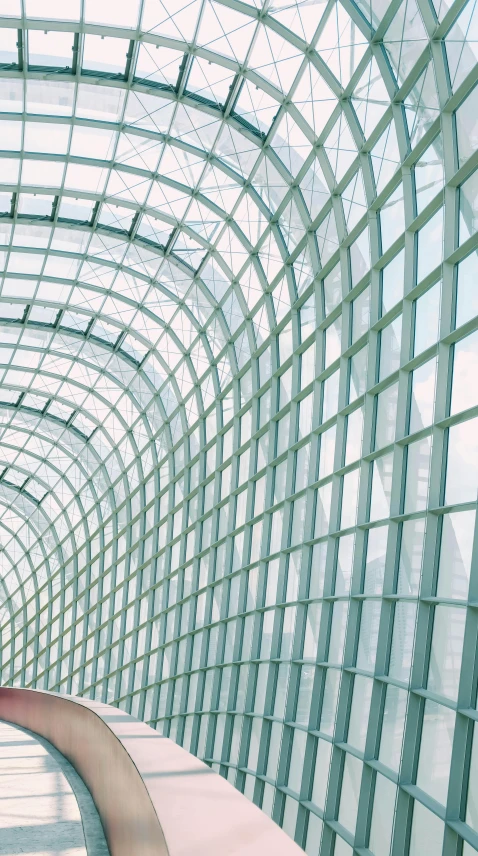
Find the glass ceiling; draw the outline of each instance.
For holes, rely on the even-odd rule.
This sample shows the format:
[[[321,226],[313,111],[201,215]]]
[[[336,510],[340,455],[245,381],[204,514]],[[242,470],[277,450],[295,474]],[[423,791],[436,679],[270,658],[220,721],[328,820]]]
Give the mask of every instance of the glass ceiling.
[[[1,421],[1,558],[5,591],[17,595],[49,576],[47,555],[71,532],[77,547],[167,453],[214,403],[218,429],[232,414],[231,381],[309,287],[358,224],[364,225],[367,206],[396,169],[399,157],[390,99],[427,45],[426,31],[403,42],[407,52],[396,51],[404,20],[400,6],[376,52],[369,43],[373,25],[389,4],[347,8],[336,3],[258,4],[207,2],[69,2],[66,21],[63,3],[30,0],[3,4],[0,34],[0,100],[2,144],[0,155],[0,264],[3,271],[0,301]],[[438,102],[427,66],[409,96],[408,117],[413,143],[419,140],[436,118]],[[370,266],[368,233],[361,229],[353,248],[354,278],[360,278]],[[372,151],[365,177],[360,164],[364,144]],[[200,448],[199,432],[191,432],[191,455]]]
[[[154,553],[168,548],[169,575],[233,531],[230,526],[192,545],[195,522],[237,489],[242,447],[266,425],[275,427],[285,400],[309,416],[322,445],[319,486],[361,456],[362,418],[357,408],[358,452],[335,453],[335,423],[343,425],[375,383],[374,396],[387,387],[389,373],[413,357],[397,307],[410,291],[408,306],[440,278],[441,240],[450,273],[476,247],[477,192],[476,185],[478,11],[476,0],[315,0],[266,2],[238,0],[2,0],[0,26],[0,616],[3,680],[31,684],[47,666],[42,686],[66,688],[64,670],[54,674],[37,653],[58,638],[57,616],[67,608],[64,587],[87,566],[89,584],[98,577],[97,553],[106,565],[128,551],[130,572],[148,562],[145,538],[162,521]],[[250,479],[305,436],[301,426],[280,451],[267,450],[246,473]],[[82,692],[89,682],[71,683],[78,657],[67,667],[68,691]],[[221,483],[230,455],[238,470],[228,488]],[[380,367],[366,351],[368,341],[383,348]],[[212,489],[197,495],[196,487],[212,476]],[[243,419],[252,398],[252,424]],[[383,369],[389,340],[390,371]],[[105,698],[116,700],[119,693],[108,688]]]

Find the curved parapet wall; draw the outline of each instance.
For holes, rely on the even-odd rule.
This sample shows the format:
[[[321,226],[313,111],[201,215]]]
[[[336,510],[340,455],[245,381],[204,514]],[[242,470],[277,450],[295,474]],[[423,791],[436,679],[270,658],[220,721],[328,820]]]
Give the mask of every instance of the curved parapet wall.
[[[190,856],[223,856],[227,855],[256,856],[273,853],[277,856],[298,856],[302,851],[261,811],[211,769],[167,738],[121,711],[103,703],[28,689],[0,688],[0,719],[25,727],[47,739],[70,761],[89,788],[95,802],[107,836],[111,856]]]

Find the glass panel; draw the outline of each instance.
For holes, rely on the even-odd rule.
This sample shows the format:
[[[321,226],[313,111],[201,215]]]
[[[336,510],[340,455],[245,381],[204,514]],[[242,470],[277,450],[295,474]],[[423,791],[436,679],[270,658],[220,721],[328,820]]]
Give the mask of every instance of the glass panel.
[[[405,226],[403,196],[403,187],[401,183],[392,195],[386,200],[381,209],[380,218],[381,230],[382,252],[385,252],[404,231]]]
[[[347,430],[345,456],[345,466],[356,460],[361,456],[363,429],[363,410],[360,406],[347,417]]]
[[[398,384],[393,384],[377,395],[376,402],[375,448],[379,449],[393,442],[395,438],[396,428],[396,420],[398,393]]]
[[[356,524],[359,483],[360,471],[356,469],[348,473],[343,477],[342,492],[341,527],[343,529],[351,527]]]
[[[409,433],[413,433],[429,426],[433,420],[437,363],[436,359],[432,359],[423,365],[412,373],[412,387],[410,414]]]
[[[390,506],[393,468],[393,453],[389,453],[375,459],[372,465],[372,484],[369,517],[371,521],[379,520],[388,516],[390,512]]]
[[[377,774],[375,784],[375,788],[372,817],[369,842],[369,848],[375,856],[389,856],[393,827],[397,786],[384,776]]]
[[[362,607],[360,630],[358,643],[357,660],[357,668],[373,673],[375,666],[375,661],[377,650],[379,625],[380,621],[381,607],[380,601],[374,600],[364,600]]]
[[[379,380],[382,380],[398,369],[400,365],[400,352],[402,324],[402,317],[401,315],[381,330],[380,338],[380,361]]]
[[[475,332],[456,343],[453,356],[453,370],[452,393],[450,412],[453,414],[474,406],[478,403],[478,395],[474,386],[469,383],[469,378],[474,375],[475,368],[478,361],[478,332]]]
[[[473,830],[478,831],[478,762],[478,740],[477,736],[478,732],[478,727],[474,723],[473,730],[473,738],[468,785],[466,812],[465,818],[466,822]]]
[[[415,799],[414,803],[412,827],[411,832],[409,852],[410,856],[419,856],[423,851],[423,847],[429,847],[435,853],[440,853],[443,845],[444,827],[444,822],[440,819]]]
[[[332,751],[332,744],[320,738],[317,742],[317,749],[315,761],[315,769],[313,783],[311,800],[314,805],[322,809],[324,808],[327,789],[328,774],[330,766]]]
[[[116,74],[120,73],[124,73],[126,65],[126,56],[128,49],[128,43],[126,40],[88,34],[85,35],[83,53],[83,69],[94,70]]]
[[[416,603],[404,601],[397,601],[395,605],[392,642],[390,655],[389,672],[390,676],[400,681],[407,683],[410,677],[410,673],[413,655],[417,608]]]
[[[71,69],[73,62],[73,34],[55,31],[45,32],[41,30],[28,30],[28,57],[30,66],[44,66],[49,67],[54,66]]]
[[[475,172],[460,188],[459,236],[461,244],[476,233],[478,222],[478,172]]]
[[[478,485],[478,437],[477,433],[478,425],[478,418],[456,425],[449,429],[448,440],[448,451],[445,501],[450,504],[457,502],[476,501]]]
[[[360,751],[365,751],[365,745],[373,684],[372,680],[360,675],[355,675],[348,731],[347,742]]]
[[[364,393],[367,385],[367,374],[368,352],[368,348],[364,347],[353,356],[350,360],[349,400],[349,403],[353,401]]]
[[[444,181],[443,146],[440,135],[424,153],[417,162],[414,169],[417,205],[417,212],[420,213],[442,188]]]
[[[440,303],[441,283],[437,283],[415,302],[415,331],[414,352],[415,356],[437,342],[439,332],[440,312]]]
[[[432,442],[431,437],[427,437],[422,440],[417,441],[409,444],[407,448],[407,473],[404,509],[405,513],[411,513],[420,511],[426,508],[427,503]]]
[[[420,519],[406,521],[402,524],[402,528],[400,544],[400,556],[398,574],[397,593],[408,595],[418,595],[420,587],[425,531],[425,521]]]
[[[383,268],[382,277],[382,289],[381,293],[382,307],[382,314],[386,313],[402,299],[404,291],[404,280],[405,274],[404,270],[405,258],[405,253],[402,249],[387,266]]]
[[[439,572],[437,590],[437,596],[445,598],[452,598],[467,599],[475,524],[475,513],[471,511],[466,511],[461,513],[447,514],[443,518],[440,551]]]
[[[427,699],[424,710],[417,777],[417,785],[442,804],[446,806],[450,767],[455,721],[455,712]]]
[[[363,764],[359,759],[349,754],[346,754],[343,771],[342,784],[338,818],[340,823],[350,832],[353,834],[355,830],[358,807],[362,769]]]
[[[385,765],[397,772],[400,766],[408,696],[406,691],[390,684],[386,689],[386,694],[379,754],[379,760]]]
[[[466,611],[461,608],[443,605],[438,605],[435,610],[428,679],[428,688],[438,694],[456,700],[458,691],[466,615]]]
[[[440,209],[418,233],[417,270],[417,282],[420,282],[441,262],[443,253],[443,209]]]
[[[383,586],[388,530],[388,526],[379,526],[368,530],[366,560],[364,581],[364,585],[363,589],[365,594],[381,594]]]
[[[353,301],[352,308],[352,343],[361,337],[368,329],[370,325],[370,300],[371,298],[370,287],[368,287]]]
[[[2,28],[0,35],[0,63],[7,65],[18,65],[17,31],[9,28]]]

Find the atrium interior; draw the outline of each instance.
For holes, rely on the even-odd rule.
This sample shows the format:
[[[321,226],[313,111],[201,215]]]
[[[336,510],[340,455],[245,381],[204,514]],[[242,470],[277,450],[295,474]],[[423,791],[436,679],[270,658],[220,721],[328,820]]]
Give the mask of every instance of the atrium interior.
[[[311,856],[471,856],[478,851],[478,538],[476,527],[478,477],[478,0],[1,0],[0,19],[0,686],[52,691],[119,707],[202,760],[265,813]]]

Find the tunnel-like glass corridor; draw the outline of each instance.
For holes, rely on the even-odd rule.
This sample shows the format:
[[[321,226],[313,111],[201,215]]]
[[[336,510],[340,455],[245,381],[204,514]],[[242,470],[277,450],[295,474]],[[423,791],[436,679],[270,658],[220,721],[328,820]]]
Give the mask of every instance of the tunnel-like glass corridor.
[[[151,725],[201,759],[269,815],[311,856],[469,856],[478,851],[477,703],[478,575],[476,508],[478,485],[478,238],[478,6],[476,0],[67,0],[3,0],[0,10],[0,684],[67,693],[112,704]]]

